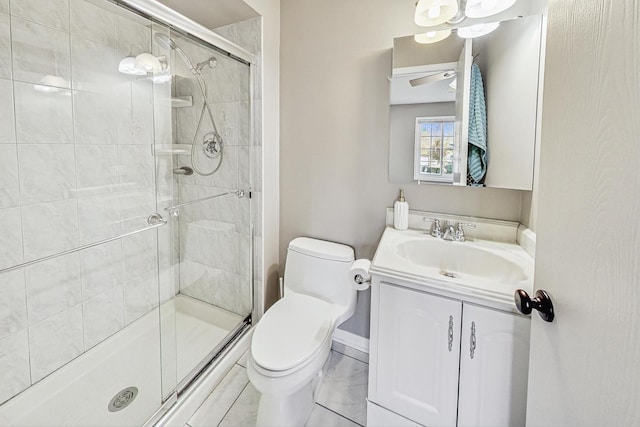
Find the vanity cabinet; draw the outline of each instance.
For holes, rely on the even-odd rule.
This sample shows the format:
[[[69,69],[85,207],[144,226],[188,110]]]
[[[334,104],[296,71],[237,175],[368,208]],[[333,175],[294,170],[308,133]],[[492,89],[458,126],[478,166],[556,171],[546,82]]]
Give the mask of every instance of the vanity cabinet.
[[[528,367],[529,318],[519,315],[467,303],[463,300],[444,297],[378,280],[374,278],[372,289],[372,316],[371,333],[368,426],[382,425],[376,420],[380,411],[389,410],[389,417],[398,417],[398,426],[404,420],[427,426],[524,426]]]

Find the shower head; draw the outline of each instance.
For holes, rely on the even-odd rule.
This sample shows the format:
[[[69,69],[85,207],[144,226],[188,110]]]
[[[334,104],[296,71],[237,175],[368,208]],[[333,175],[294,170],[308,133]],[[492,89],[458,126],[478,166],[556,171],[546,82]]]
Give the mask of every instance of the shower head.
[[[181,49],[173,39],[166,35],[161,33],[156,33],[154,37],[155,41],[163,46],[163,47],[167,47],[175,51],[179,55],[183,62],[187,65],[191,72],[195,73],[198,71],[184,51]]]
[[[217,66],[217,58],[212,56],[206,60],[196,64],[195,69],[199,72],[206,66],[208,66],[213,69]]]

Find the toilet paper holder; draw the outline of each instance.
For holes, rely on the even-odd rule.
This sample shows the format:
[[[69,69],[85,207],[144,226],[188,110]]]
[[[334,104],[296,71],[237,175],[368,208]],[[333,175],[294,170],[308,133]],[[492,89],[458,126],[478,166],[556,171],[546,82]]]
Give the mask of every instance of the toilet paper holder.
[[[354,281],[358,284],[360,285],[366,283],[371,283],[371,278],[367,279],[366,279],[360,274],[356,274],[354,277]]]

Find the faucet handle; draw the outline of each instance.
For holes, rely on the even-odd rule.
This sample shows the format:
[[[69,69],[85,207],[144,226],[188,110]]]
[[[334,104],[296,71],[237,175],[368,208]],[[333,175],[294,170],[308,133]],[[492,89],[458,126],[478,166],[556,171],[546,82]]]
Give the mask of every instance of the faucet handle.
[[[465,226],[469,228],[476,228],[476,225],[471,223],[465,223],[459,222],[456,227],[456,229],[454,239],[457,241],[461,242],[465,241],[464,228]]]
[[[440,222],[440,220],[436,218],[429,218],[433,223],[431,231],[431,234],[433,237],[440,238],[442,237],[442,230]]]

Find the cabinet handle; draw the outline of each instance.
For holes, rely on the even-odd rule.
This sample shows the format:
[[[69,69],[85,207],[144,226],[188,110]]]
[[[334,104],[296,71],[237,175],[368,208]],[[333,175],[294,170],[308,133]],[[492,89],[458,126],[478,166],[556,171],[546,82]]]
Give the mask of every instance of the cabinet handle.
[[[452,351],[453,339],[453,317],[451,314],[449,318],[448,338],[448,349],[450,353]]]
[[[470,347],[470,358],[473,360],[476,347],[476,331],[475,322],[472,322],[471,325]]]

